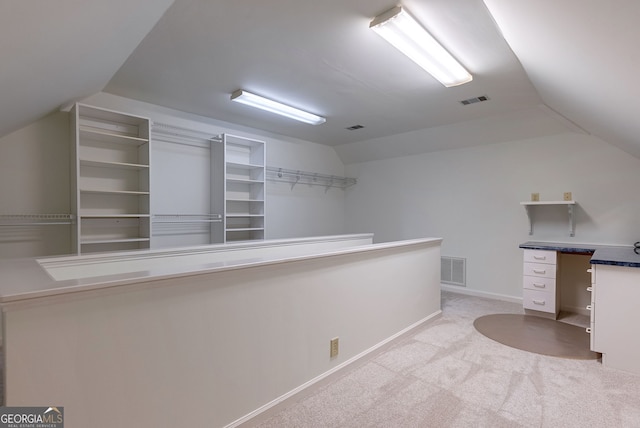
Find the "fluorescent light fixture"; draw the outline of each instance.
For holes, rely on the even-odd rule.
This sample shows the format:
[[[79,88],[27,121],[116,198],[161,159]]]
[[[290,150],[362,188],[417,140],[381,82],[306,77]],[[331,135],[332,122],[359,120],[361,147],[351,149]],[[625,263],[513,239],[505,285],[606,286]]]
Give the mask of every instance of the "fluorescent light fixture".
[[[370,23],[370,27],[391,44],[428,72],[446,87],[457,86],[471,81],[473,76],[423,28],[402,6],[397,6],[378,16]]]
[[[326,118],[309,113],[287,105],[265,98],[243,90],[237,90],[231,94],[231,100],[250,106],[274,113],[309,124],[316,125],[326,122]]]

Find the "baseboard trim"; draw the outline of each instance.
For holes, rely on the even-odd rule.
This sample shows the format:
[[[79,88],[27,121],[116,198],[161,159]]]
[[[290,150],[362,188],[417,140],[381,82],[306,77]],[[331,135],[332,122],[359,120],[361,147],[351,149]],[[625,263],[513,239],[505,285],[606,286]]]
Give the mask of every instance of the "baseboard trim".
[[[449,285],[441,283],[441,289],[445,291],[461,294],[469,295],[477,297],[481,297],[521,304],[523,303],[522,297],[517,297],[494,293],[493,293],[454,286]]]
[[[261,407],[225,426],[225,428],[234,428],[246,423],[267,411],[280,404],[334,374],[356,363],[363,358],[372,353],[378,350],[429,321],[441,316],[443,311],[439,310],[424,318],[395,334],[329,370],[275,399]]]

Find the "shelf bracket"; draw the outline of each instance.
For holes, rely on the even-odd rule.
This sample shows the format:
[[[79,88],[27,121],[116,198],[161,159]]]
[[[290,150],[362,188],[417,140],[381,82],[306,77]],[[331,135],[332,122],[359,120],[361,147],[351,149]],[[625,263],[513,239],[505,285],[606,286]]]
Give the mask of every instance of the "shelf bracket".
[[[300,172],[299,170],[295,176],[295,180],[291,185],[291,191],[299,181],[301,177],[300,176]]]
[[[529,235],[533,235],[533,220],[532,216],[531,207],[527,205],[524,206],[529,222]]]
[[[327,193],[330,188],[333,187],[334,182],[334,178],[332,175],[329,182],[325,187],[325,193]]]
[[[569,234],[570,238],[575,236],[575,231],[574,210],[574,205],[568,205],[569,225]]]

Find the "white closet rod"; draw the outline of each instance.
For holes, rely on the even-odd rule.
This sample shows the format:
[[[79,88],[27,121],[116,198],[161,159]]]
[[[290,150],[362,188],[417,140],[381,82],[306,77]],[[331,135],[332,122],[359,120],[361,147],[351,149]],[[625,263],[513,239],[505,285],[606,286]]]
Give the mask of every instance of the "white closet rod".
[[[7,214],[3,215],[0,215],[0,226],[22,226],[45,225],[56,225],[73,224],[75,221],[75,216],[71,214]]]
[[[342,188],[343,189],[356,184],[357,180],[353,178],[322,174],[298,170],[292,170],[283,168],[266,166],[267,179],[274,181],[282,181],[290,183],[292,189],[296,184],[300,183],[312,185],[316,185],[325,187],[325,191],[332,187]]]

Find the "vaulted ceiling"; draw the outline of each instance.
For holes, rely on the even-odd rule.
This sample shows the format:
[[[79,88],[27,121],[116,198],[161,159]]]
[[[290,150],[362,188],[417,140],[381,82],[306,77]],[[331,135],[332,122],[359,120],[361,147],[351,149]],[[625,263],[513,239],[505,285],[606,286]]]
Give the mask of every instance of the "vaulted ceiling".
[[[640,30],[634,21],[640,14],[640,2],[633,0],[598,1],[594,0],[405,0],[401,2],[473,73],[473,82],[447,89],[368,29],[371,18],[395,5],[387,0],[89,0],[23,1],[3,0],[0,4],[0,90],[0,135],[6,134],[72,101],[102,91],[220,120],[335,147],[344,160],[352,161],[397,155],[404,140],[407,154],[571,131],[592,133],[640,158],[640,122],[634,118],[640,89],[633,79],[640,52],[635,46]],[[230,93],[241,88],[327,117],[327,123],[315,126],[297,123],[229,101]],[[464,106],[460,100],[486,95],[489,101]],[[400,146],[390,149],[388,136],[396,136]],[[347,130],[351,125],[362,125],[361,130]],[[376,154],[361,155],[375,146]]]

